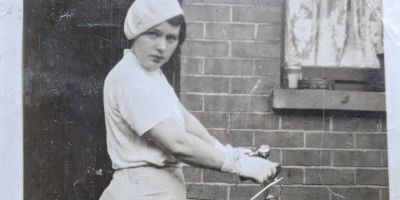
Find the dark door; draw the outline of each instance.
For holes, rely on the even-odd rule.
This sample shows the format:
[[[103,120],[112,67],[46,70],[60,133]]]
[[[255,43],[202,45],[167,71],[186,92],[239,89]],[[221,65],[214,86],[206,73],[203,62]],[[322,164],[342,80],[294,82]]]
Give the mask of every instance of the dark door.
[[[24,124],[24,198],[28,200],[53,200],[57,199],[86,200],[96,199],[107,185],[112,175],[111,165],[106,150],[106,135],[103,110],[102,93],[103,82],[106,75],[122,56],[122,50],[130,46],[123,36],[122,27],[125,14],[133,0],[30,0],[24,2]],[[164,69],[170,81],[178,92],[179,78],[179,62],[178,51]]]

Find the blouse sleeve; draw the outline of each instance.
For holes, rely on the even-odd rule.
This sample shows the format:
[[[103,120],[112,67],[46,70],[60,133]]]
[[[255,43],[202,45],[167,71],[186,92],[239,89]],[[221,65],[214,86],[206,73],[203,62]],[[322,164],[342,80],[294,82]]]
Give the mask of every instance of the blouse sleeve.
[[[141,136],[149,130],[154,127],[158,124],[172,116],[170,109],[170,107],[163,99],[161,88],[154,87],[143,85],[122,84],[118,88],[116,100],[118,107],[120,113],[123,119],[137,134]]]

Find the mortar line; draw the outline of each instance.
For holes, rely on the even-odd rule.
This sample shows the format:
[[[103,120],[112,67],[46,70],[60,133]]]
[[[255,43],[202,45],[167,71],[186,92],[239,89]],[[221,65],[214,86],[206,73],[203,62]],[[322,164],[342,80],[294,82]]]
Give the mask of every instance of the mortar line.
[[[357,137],[356,133],[353,132],[352,134],[353,138],[353,148],[356,149],[357,147],[357,142],[356,137]]]
[[[202,110],[204,113],[205,109],[205,97],[206,96],[202,95]]]
[[[203,38],[206,39],[207,37],[207,30],[206,32],[207,28],[208,22],[203,22]]]
[[[229,22],[233,22],[233,7],[231,4],[229,7]]]
[[[256,142],[255,144],[255,132],[252,132],[253,139],[252,144],[252,146],[255,146]]]
[[[227,188],[227,200],[230,200],[230,196],[231,188],[229,185]]]
[[[253,36],[255,37],[252,39],[256,40],[258,36],[258,34],[259,24],[255,24],[254,32]]]
[[[204,77],[205,73],[205,66],[206,58],[202,58],[201,61],[201,73],[202,75],[200,76]]]

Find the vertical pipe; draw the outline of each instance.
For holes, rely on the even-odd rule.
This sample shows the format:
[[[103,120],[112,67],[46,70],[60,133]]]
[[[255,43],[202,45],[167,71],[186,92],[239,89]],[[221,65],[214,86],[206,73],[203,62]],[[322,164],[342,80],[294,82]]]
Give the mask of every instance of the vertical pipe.
[[[23,157],[22,153],[23,143],[23,128],[22,124],[23,120],[22,101],[22,49],[23,39],[22,35],[23,31],[23,0],[13,0],[15,1],[0,0],[0,193],[2,199],[15,200],[22,200],[23,196]]]
[[[386,92],[387,120],[388,142],[389,179],[389,186],[390,200],[400,200],[400,123],[400,114],[398,105],[400,101],[400,86],[399,82],[400,72],[400,22],[398,19],[400,16],[399,12],[400,10],[400,2],[397,0],[383,0],[384,20],[384,32],[385,58]]]

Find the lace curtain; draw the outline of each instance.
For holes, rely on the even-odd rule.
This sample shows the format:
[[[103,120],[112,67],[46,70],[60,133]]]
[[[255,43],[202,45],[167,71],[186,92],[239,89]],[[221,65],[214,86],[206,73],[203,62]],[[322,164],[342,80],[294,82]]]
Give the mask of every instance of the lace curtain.
[[[285,33],[285,61],[297,62],[304,66],[339,67],[358,67],[379,68],[379,63],[376,55],[383,52],[383,46],[382,8],[382,4],[381,0],[287,0],[286,24]]]

